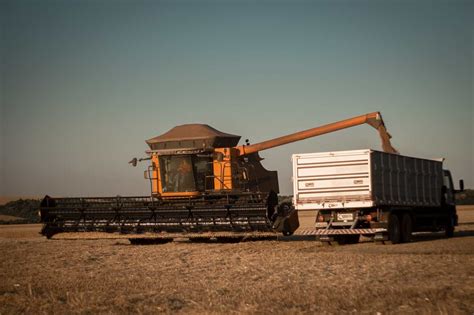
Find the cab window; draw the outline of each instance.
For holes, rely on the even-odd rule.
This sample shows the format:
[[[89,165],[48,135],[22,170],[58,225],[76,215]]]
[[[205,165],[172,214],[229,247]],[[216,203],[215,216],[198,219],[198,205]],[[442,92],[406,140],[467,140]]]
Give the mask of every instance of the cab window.
[[[159,158],[162,187],[163,192],[184,192],[203,191],[207,189],[212,189],[213,182],[210,176],[212,173],[212,158],[207,156],[201,157],[197,155],[176,155],[172,156],[160,156]]]

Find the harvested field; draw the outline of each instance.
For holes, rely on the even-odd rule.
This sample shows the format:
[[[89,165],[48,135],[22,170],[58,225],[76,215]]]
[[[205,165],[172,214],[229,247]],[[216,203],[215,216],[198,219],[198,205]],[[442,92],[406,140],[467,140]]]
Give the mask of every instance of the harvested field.
[[[134,246],[124,239],[85,240],[47,240],[37,235],[41,225],[9,225],[0,227],[0,266],[2,273],[0,284],[0,314],[17,313],[215,313],[338,313],[343,312],[372,313],[458,313],[473,314],[474,307],[474,207],[459,208],[460,224],[453,239],[443,238],[442,233],[418,234],[414,242],[400,245],[378,245],[366,241],[356,245],[325,247],[309,238],[294,237],[284,241],[267,240],[238,243],[194,243],[184,240],[161,245]]]

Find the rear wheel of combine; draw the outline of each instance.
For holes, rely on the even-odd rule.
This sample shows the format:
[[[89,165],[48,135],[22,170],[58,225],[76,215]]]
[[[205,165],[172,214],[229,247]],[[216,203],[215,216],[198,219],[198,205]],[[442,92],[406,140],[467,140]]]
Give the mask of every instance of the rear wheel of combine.
[[[401,241],[405,243],[406,242],[410,242],[412,237],[413,225],[413,221],[411,215],[407,213],[406,213],[402,215],[401,228]]]
[[[400,243],[401,239],[401,231],[400,220],[397,214],[390,214],[389,219],[388,226],[388,230],[389,240],[390,240],[392,244],[396,244]]]
[[[285,236],[289,236],[293,235],[293,232],[285,231],[284,231],[281,233]]]

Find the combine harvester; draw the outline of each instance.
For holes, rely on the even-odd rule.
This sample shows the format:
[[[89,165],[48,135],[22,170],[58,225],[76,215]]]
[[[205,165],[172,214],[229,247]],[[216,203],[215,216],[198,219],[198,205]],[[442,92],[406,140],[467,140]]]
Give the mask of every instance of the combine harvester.
[[[278,204],[278,180],[276,171],[268,171],[262,166],[259,151],[366,123],[377,129],[382,140],[382,147],[385,152],[397,154],[396,150],[390,145],[390,136],[378,111],[255,144],[237,145],[241,136],[223,133],[207,125],[195,124],[177,126],[162,135],[146,141],[150,148],[147,152],[147,157],[130,161],[135,167],[138,161],[151,160],[144,177],[150,181],[151,196],[129,197],[108,197],[54,198],[47,196],[42,200],[40,207],[40,216],[44,225],[41,233],[49,238],[58,233],[71,232],[116,232],[134,235],[129,238],[132,243],[142,241],[138,236],[146,234],[161,242],[171,241],[178,237],[186,237],[192,239],[205,239],[214,238],[239,240],[244,237],[267,236],[276,234],[291,235],[299,226],[297,211],[290,203]]]

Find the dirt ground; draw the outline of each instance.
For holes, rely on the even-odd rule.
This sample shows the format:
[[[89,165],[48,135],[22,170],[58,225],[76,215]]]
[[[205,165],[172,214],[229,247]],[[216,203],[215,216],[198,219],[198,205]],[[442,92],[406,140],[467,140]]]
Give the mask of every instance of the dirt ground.
[[[327,247],[307,237],[294,237],[289,240],[267,240],[236,243],[194,243],[184,240],[161,245],[133,246],[125,239],[81,240],[47,240],[38,235],[40,225],[8,225],[0,227],[0,268],[1,272],[0,291],[0,314],[23,313],[33,314],[98,313],[238,313],[264,314],[275,313],[450,313],[474,314],[474,207],[459,207],[460,224],[453,239],[445,239],[441,233],[416,235],[414,242],[397,245],[377,245],[368,241],[354,245]],[[303,216],[303,227],[311,223],[311,218]]]

